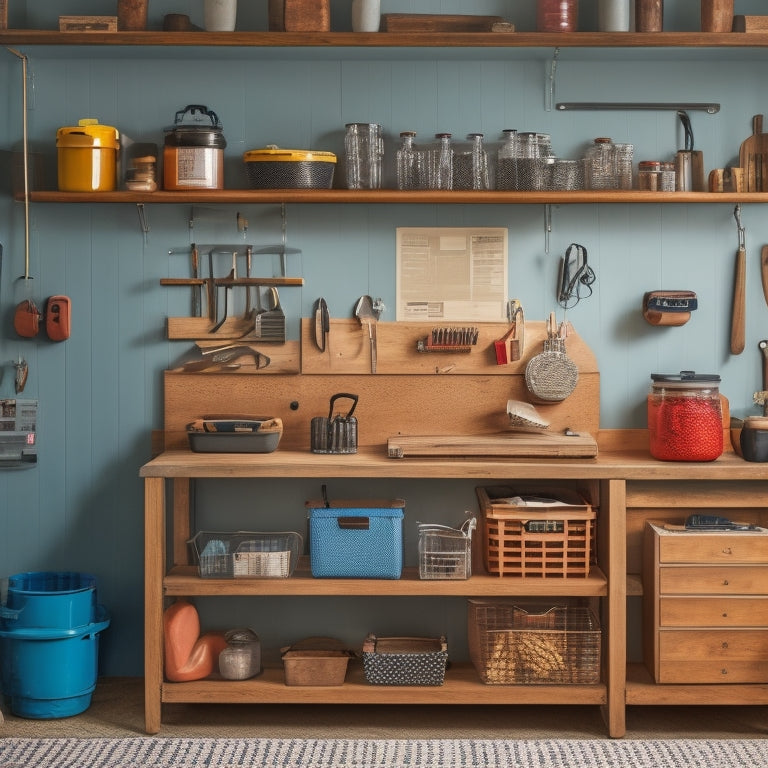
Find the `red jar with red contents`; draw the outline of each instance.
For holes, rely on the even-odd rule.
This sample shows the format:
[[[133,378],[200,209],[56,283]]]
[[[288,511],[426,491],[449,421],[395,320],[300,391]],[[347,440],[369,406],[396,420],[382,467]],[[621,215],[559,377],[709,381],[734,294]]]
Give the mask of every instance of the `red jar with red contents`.
[[[723,453],[723,437],[722,414],[719,390],[720,376],[715,374],[697,374],[693,371],[682,371],[678,374],[651,374],[652,383],[647,405],[651,456],[659,460],[672,461],[704,462],[716,460]]]

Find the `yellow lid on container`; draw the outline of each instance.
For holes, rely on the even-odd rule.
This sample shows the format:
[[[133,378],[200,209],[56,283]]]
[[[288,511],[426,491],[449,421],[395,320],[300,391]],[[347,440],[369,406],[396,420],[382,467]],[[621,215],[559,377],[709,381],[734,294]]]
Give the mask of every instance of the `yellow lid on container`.
[[[303,162],[312,161],[317,162],[336,163],[337,159],[334,153],[325,151],[309,150],[283,149],[274,145],[270,145],[262,149],[251,150],[244,153],[243,158],[244,162]]]
[[[119,132],[115,127],[99,124],[97,119],[91,118],[86,118],[78,120],[78,126],[71,126],[59,128],[57,132],[57,147],[94,147],[114,149],[119,148]]]

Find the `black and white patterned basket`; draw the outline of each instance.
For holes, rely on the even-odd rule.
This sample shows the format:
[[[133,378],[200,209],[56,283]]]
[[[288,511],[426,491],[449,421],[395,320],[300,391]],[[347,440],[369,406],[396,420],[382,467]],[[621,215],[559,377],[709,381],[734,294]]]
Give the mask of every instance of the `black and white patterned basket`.
[[[438,686],[443,685],[448,656],[446,638],[400,637],[379,638],[371,634],[366,637],[363,647],[363,663],[365,676],[369,684],[400,686]]]

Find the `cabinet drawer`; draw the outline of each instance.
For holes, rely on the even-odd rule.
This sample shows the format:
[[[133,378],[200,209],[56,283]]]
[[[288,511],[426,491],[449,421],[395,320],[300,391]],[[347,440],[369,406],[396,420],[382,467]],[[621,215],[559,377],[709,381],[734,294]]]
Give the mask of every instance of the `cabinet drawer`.
[[[664,630],[659,633],[659,658],[661,662],[709,661],[713,662],[730,661],[753,661],[768,662],[768,632],[761,630],[749,630],[733,629],[731,630]]]
[[[736,597],[722,596],[724,597],[661,597],[659,603],[659,625],[665,627],[768,627],[768,598]]]
[[[728,563],[768,563],[768,535],[760,531],[742,533],[717,533],[699,532],[691,534],[679,533],[666,533],[659,536],[659,563],[705,563],[709,564]]]
[[[699,595],[719,594],[748,595],[768,595],[768,567],[762,566],[706,566],[669,566],[660,568],[659,587],[661,594]]]
[[[656,682],[673,684],[720,683],[728,684],[741,683],[763,683],[768,682],[768,661],[690,661],[684,662],[660,662]]]

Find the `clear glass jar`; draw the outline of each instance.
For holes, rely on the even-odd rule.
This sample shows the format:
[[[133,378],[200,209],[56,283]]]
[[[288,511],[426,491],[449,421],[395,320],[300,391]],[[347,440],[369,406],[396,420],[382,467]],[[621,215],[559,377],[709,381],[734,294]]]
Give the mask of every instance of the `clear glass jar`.
[[[554,159],[552,152],[550,134],[526,132],[518,134],[519,144],[519,153],[517,165],[518,190],[545,190],[551,188],[551,178]]]
[[[484,144],[484,135],[480,133],[468,134],[468,143],[460,148],[454,150],[453,163],[453,189],[462,190],[481,190],[490,188],[489,176],[488,159]]]
[[[452,189],[453,183],[453,165],[454,153],[451,133],[439,133],[435,135],[436,143],[430,154],[429,183],[429,189]]]
[[[573,32],[578,30],[578,0],[537,0],[537,32]]]
[[[672,192],[676,191],[676,181],[677,175],[675,165],[673,162],[662,162],[661,165],[659,191]]]
[[[586,154],[587,188],[594,190],[617,189],[617,181],[615,147],[611,139],[606,137],[595,138],[593,145],[589,147]]]
[[[350,189],[377,189],[381,187],[382,165],[384,150],[382,126],[378,124],[362,123],[350,123],[345,126],[346,185]]]
[[[618,189],[625,190],[631,190],[633,187],[633,157],[634,149],[633,144],[627,143],[614,143],[615,159],[616,185]]]
[[[720,376],[715,374],[697,374],[693,371],[682,371],[677,375],[651,374],[651,390],[647,400],[647,407],[650,451],[654,458],[667,461],[713,461],[723,453],[723,436],[722,413],[719,391]]]
[[[640,161],[638,164],[638,189],[646,191],[659,191],[661,182],[661,161]]]
[[[503,138],[502,143],[497,152],[496,175],[496,188],[500,190],[514,190],[518,188],[517,183],[517,163],[519,151],[519,144],[517,131],[514,129],[505,129],[503,132]]]
[[[397,179],[398,189],[403,190],[409,190],[417,188],[415,177],[415,165],[416,151],[415,141],[416,133],[412,131],[404,131],[400,133],[401,144],[396,153],[397,173]]]

